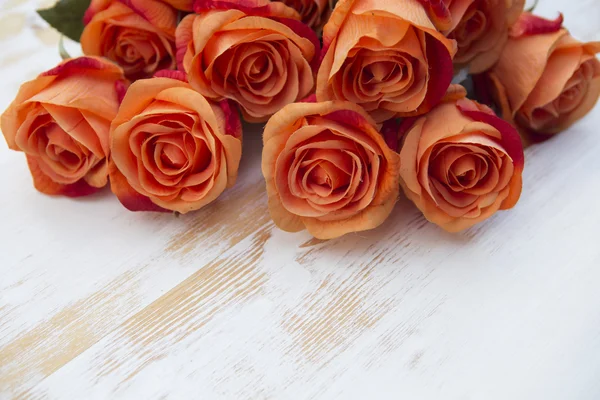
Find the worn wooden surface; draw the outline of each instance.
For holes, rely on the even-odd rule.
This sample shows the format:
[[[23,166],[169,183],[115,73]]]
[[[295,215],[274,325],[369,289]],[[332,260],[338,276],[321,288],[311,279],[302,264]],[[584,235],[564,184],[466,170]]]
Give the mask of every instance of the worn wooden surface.
[[[195,214],[181,217],[127,212],[108,192],[81,200],[46,197],[34,191],[23,156],[0,146],[0,398],[48,399],[268,399],[539,399],[600,400],[600,134],[600,110],[598,106],[587,119],[553,140],[528,149],[522,200],[518,206],[463,234],[450,235],[427,223],[407,201],[401,200],[387,223],[377,230],[326,242],[312,240],[307,233],[289,234],[278,231],[268,217],[264,185],[260,172],[260,130],[247,131],[239,184],[215,204]],[[53,1],[1,0],[0,5],[0,109],[7,107],[21,83],[58,62],[58,35],[37,19],[33,8]],[[600,40],[600,1],[541,0],[537,11],[549,17],[562,10],[573,33],[583,40]]]

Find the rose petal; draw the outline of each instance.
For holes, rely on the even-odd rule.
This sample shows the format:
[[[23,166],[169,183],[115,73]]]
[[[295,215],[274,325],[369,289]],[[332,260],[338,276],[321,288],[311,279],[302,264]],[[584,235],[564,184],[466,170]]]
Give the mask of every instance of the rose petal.
[[[33,180],[35,188],[41,192],[50,195],[63,195],[69,197],[80,197],[90,195],[98,191],[99,189],[88,184],[83,180],[80,180],[74,184],[62,185],[55,182],[42,172],[37,161],[34,157],[27,156],[27,161]]]
[[[514,38],[517,38],[521,36],[526,36],[550,33],[558,32],[562,27],[564,20],[563,14],[559,12],[559,16],[554,20],[546,19],[528,12],[523,12],[515,24],[509,29],[509,35]]]

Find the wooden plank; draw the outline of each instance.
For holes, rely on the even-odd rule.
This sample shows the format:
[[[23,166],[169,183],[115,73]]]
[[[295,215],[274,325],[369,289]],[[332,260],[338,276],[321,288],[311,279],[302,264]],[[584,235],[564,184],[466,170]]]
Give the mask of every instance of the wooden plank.
[[[7,299],[24,296],[23,302],[0,302],[0,320],[4,329],[0,349],[0,364],[10,372],[0,375],[0,388],[5,390],[30,385],[54,372],[104,336],[135,312],[139,311],[220,254],[243,240],[262,226],[270,226],[264,191],[259,171],[249,168],[241,176],[246,181],[213,205],[192,216],[153,215],[129,214],[113,201],[109,209],[117,214],[101,215],[88,224],[96,229],[78,228],[83,220],[89,219],[89,204],[77,205],[68,218],[62,218],[61,229],[75,231],[55,241],[42,241],[47,231],[39,233],[39,241],[32,247],[28,240],[8,255],[2,293]],[[52,210],[45,203],[44,212],[51,211],[58,217],[65,206],[60,200],[43,198],[34,193],[35,202],[51,202]],[[260,136],[246,139],[247,148],[260,149]],[[98,238],[99,232],[107,233],[112,229],[120,229],[120,236],[103,234],[105,241]],[[80,244],[78,254],[72,262],[63,260]],[[14,197],[4,208],[16,207]],[[74,281],[82,286],[73,288]],[[108,196],[101,196],[101,201],[106,201]],[[238,210],[235,214],[224,210]],[[31,219],[41,217],[34,213]],[[15,225],[20,225],[23,221],[15,221]],[[125,243],[123,237],[130,238]]]

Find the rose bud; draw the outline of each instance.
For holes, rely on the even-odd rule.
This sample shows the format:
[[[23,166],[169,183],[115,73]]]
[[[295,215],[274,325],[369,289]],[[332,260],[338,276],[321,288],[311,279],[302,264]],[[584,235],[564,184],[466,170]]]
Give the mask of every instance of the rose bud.
[[[46,194],[76,197],[90,194],[107,185],[107,157],[109,153],[109,125],[117,113],[120,97],[124,94],[127,85],[120,67],[103,59],[91,57],[81,57],[62,62],[55,68],[41,74],[37,78],[22,85],[15,100],[1,116],[1,129],[10,149],[25,152],[36,190]]]
[[[347,100],[360,105],[379,123],[394,117],[424,114],[442,98],[451,82],[453,74],[452,57],[456,50],[455,42],[446,38],[435,29],[422,5],[413,1],[408,2],[379,0],[339,0],[323,32],[323,60],[317,76],[317,97],[319,101],[338,99]]]
[[[177,11],[168,5],[158,0],[93,0],[84,16],[85,27],[80,40],[83,52],[88,55],[103,56],[112,60],[122,66],[127,77],[133,80],[150,77],[158,70],[175,68],[175,32],[177,24]]]
[[[399,155],[388,147],[372,119],[359,107],[349,102],[330,101],[318,103],[297,103],[288,105],[272,117],[265,126],[262,170],[266,181],[270,212],[275,224],[285,231],[295,232],[305,228],[318,239],[331,239],[348,233],[372,229],[380,225],[390,214],[398,196]]]
[[[567,30],[561,28],[562,18],[550,22],[525,12],[515,27],[497,65],[486,76],[492,96],[501,108],[504,118],[515,123],[524,130],[544,134],[554,134],[566,129],[589,112],[594,106],[600,95],[600,62],[594,55],[600,51],[600,42],[581,43],[572,37]]]
[[[238,114],[229,105],[227,101],[216,103],[208,100],[191,88],[181,71],[162,71],[156,77],[135,82],[129,89],[111,127],[111,159],[109,170],[112,190],[126,208],[132,211],[174,211],[185,213],[201,208],[214,200],[226,189],[235,183],[242,150],[241,136],[242,132]]]
[[[196,1],[195,11],[201,14],[186,16],[177,28],[177,51],[180,68],[186,71],[191,85],[206,97],[216,100],[231,99],[239,105],[245,119],[250,122],[265,121],[284,106],[307,96],[314,87],[314,75],[320,50],[316,34],[303,24],[290,18],[299,18],[297,12],[282,3],[263,0],[249,0],[242,5],[232,0],[210,1]]]
[[[464,98],[464,90],[462,96],[455,93],[424,116],[404,121],[399,134],[402,139],[400,154],[402,165],[400,171],[400,182],[405,194],[423,213],[428,220],[451,232],[464,230],[488,218],[497,211],[512,208],[517,202],[521,193],[524,158],[522,145],[517,131],[510,124],[499,118],[487,107]]]
[[[302,21],[307,25],[316,31],[320,31],[327,20],[331,11],[331,0],[278,0],[295,9],[300,15]]]
[[[418,0],[426,6],[432,20],[441,32],[449,38],[456,40],[458,48],[457,53],[454,58],[454,63],[458,68],[469,67],[470,73],[480,73],[492,67],[497,61],[508,38],[509,27],[517,20],[525,5],[525,0],[489,0],[485,1],[477,0]]]

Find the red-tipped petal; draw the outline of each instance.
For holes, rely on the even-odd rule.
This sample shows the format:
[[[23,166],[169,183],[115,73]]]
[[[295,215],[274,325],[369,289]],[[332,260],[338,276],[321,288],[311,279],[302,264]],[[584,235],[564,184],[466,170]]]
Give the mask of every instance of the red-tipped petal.
[[[115,88],[117,95],[119,103],[120,104],[123,100],[126,94],[128,87],[128,82],[123,80],[117,80],[115,83]]]
[[[481,105],[471,100],[465,99],[457,101],[457,107],[463,115],[475,121],[485,123],[495,128],[500,132],[502,137],[501,144],[512,159],[515,166],[522,169],[524,165],[524,158],[523,145],[520,137],[516,129],[509,123],[498,117],[486,106]]]
[[[239,138],[242,136],[242,126],[240,117],[239,112],[237,108],[232,101],[226,99],[219,102],[219,106],[223,111],[225,115],[226,123],[226,129],[225,133],[234,137]]]
[[[313,58],[310,63],[312,70],[316,73],[319,67],[321,60],[321,47],[320,42],[315,32],[305,24],[303,22],[287,18],[272,18],[275,20],[285,25],[289,28],[293,30],[296,34],[309,40],[313,43],[315,50],[315,54]]]
[[[528,12],[523,12],[515,24],[510,28],[509,33],[510,37],[517,38],[523,36],[527,36],[540,34],[553,33],[561,29],[564,19],[562,12],[555,20],[546,19]]]
[[[118,0],[122,3],[156,27],[162,31],[173,34],[177,25],[177,11],[169,5],[161,0]]]
[[[47,71],[42,73],[40,76],[50,76],[67,75],[67,76],[81,73],[82,70],[112,70],[119,73],[120,69],[117,65],[99,58],[87,56],[82,56],[74,59],[70,59]]]
[[[95,11],[90,8],[89,8],[85,11],[84,15],[83,20],[84,25],[87,25],[93,18],[93,17],[96,13]]]
[[[109,164],[109,176],[111,188],[112,191],[123,205],[126,208],[131,211],[170,212],[170,211],[156,205],[147,197],[142,195],[133,189],[125,177],[116,167],[112,161]]]
[[[107,8],[110,4],[112,0],[92,0],[88,8],[84,14],[83,21],[84,25],[87,25],[97,13]]]
[[[430,77],[428,85],[429,89],[426,97],[421,105],[415,114],[420,115],[430,110],[442,100],[451,84],[453,77],[453,67],[452,58],[448,50],[444,44],[437,39],[430,35],[426,35],[427,57],[429,63],[436,66],[437,70],[430,73]]]
[[[361,115],[357,112],[349,110],[340,110],[332,112],[326,115],[325,118],[347,125],[357,127],[362,130],[370,128],[375,128],[365,117]]]
[[[452,23],[452,17],[450,12],[444,0],[418,0],[424,7],[429,17],[434,24],[438,30],[443,31],[450,28]]]
[[[187,75],[186,73],[182,71],[172,70],[160,70],[155,73],[154,77],[161,78],[166,78],[178,80],[184,82],[188,83]]]
[[[317,99],[316,94],[312,94],[307,97],[299,101],[299,102],[304,103],[316,103],[317,101]]]
[[[267,1],[269,0],[196,0],[194,4],[194,9],[195,13],[201,13],[213,10],[225,10],[236,9],[241,11],[248,15],[256,16],[292,18],[300,19],[300,15],[293,9],[282,3]]]
[[[34,187],[41,192],[50,195],[62,195],[75,198],[90,195],[97,192],[100,189],[89,185],[83,178],[75,183],[66,185],[60,184],[55,182],[44,173],[39,166],[37,160],[33,157],[27,155],[27,161],[34,183]]]

